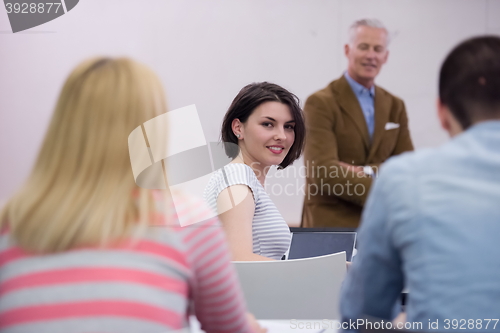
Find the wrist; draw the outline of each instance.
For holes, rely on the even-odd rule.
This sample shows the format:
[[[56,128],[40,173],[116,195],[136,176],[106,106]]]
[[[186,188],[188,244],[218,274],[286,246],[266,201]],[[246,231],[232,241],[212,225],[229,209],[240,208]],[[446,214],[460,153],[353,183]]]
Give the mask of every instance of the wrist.
[[[364,166],[363,169],[364,174],[369,177],[373,178],[374,176],[374,171],[372,167],[370,166]]]

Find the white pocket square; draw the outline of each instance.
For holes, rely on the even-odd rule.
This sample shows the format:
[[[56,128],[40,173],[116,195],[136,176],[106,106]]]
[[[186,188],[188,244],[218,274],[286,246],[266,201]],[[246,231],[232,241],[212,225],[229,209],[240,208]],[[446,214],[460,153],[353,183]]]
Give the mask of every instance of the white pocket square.
[[[385,130],[389,130],[393,129],[401,127],[400,126],[400,124],[391,122],[389,122],[385,124]]]

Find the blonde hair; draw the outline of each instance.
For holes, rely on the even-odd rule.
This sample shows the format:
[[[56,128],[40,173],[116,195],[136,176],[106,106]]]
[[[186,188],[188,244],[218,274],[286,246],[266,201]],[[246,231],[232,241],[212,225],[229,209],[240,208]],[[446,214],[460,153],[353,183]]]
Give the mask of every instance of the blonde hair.
[[[62,251],[81,246],[101,246],[130,234],[132,230],[145,229],[154,208],[151,191],[139,188],[134,182],[128,150],[128,136],[137,126],[167,111],[163,89],[157,76],[147,67],[127,58],[98,58],[83,62],[70,74],[63,87],[44,141],[33,169],[24,186],[6,205],[0,215],[1,227],[7,227],[17,244],[26,250],[42,253]]]

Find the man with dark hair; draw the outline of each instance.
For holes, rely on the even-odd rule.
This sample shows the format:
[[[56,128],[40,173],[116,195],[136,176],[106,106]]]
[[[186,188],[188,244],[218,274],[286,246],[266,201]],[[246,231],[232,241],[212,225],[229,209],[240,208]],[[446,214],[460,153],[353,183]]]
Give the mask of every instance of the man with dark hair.
[[[364,19],[354,22],[349,31],[349,41],[345,46],[345,54],[348,60],[348,69],[341,77],[310,96],[305,103],[304,112],[306,119],[306,142],[304,156],[307,171],[306,178],[306,190],[302,216],[302,227],[343,227],[354,228],[358,226],[362,210],[374,176],[380,164],[390,157],[413,149],[408,127],[408,123],[405,106],[402,100],[375,84],[376,77],[387,60],[389,39],[387,30],[378,19]]]
[[[347,329],[358,329],[356,325],[346,325],[366,315],[388,320],[393,318],[396,302],[405,284],[409,291],[409,299],[407,303],[407,326],[394,327],[440,331],[463,328],[471,331],[500,330],[500,239],[500,37],[479,37],[465,41],[452,50],[442,65],[439,80],[438,114],[442,127],[453,137],[448,143],[438,148],[423,150],[393,158],[384,164],[368,198],[359,232],[358,253],[344,283],[341,302],[342,318]]]

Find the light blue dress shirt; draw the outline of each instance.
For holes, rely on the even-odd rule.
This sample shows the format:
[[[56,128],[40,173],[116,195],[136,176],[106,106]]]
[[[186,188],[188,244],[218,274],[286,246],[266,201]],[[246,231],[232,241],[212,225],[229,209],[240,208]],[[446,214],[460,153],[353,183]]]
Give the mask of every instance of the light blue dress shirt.
[[[441,147],[399,155],[388,160],[381,168],[380,176],[375,180],[365,207],[359,232],[358,252],[344,282],[341,299],[341,313],[344,320],[355,320],[365,314],[385,319],[391,319],[395,303],[405,284],[409,291],[409,299],[407,303],[407,321],[411,323],[421,323],[424,331],[450,331],[458,321],[458,328],[465,322],[466,331],[480,331],[486,329],[487,319],[500,319],[500,121],[488,121],[476,124]],[[488,331],[494,328],[495,320],[489,322]],[[496,331],[500,331],[500,322],[496,320]],[[429,323],[437,322],[439,326],[429,327]]]
[[[369,89],[360,84],[350,77],[346,71],[344,75],[354,93],[355,94],[360,105],[367,124],[369,134],[371,139],[373,137],[374,127],[374,100],[375,90],[373,86]]]

